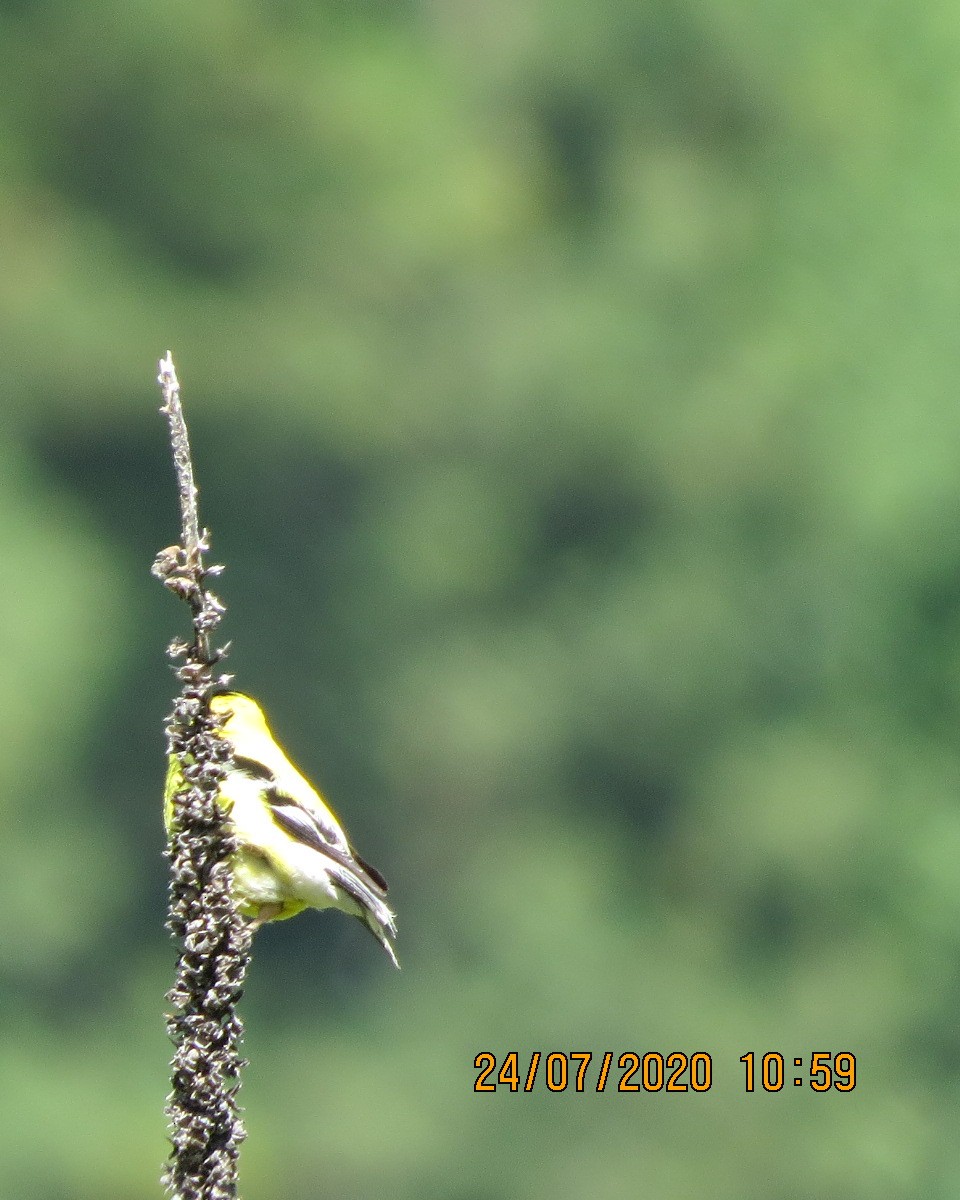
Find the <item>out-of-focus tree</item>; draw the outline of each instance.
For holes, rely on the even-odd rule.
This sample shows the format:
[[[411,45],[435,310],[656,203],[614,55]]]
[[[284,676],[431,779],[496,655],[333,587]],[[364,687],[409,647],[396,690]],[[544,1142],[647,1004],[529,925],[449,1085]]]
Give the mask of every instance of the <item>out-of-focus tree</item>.
[[[161,725],[173,686],[159,664],[179,616],[146,574],[153,553],[177,534],[152,364],[169,345],[176,351],[230,611],[231,664],[393,884],[404,972],[394,980],[350,923],[307,917],[259,934],[249,992],[245,1192],[265,1197],[549,1197],[645,1190],[664,1197],[942,1197],[956,1193],[955,1021],[960,672],[960,408],[955,401],[959,20],[946,10],[874,5],[584,2],[121,5],[51,1],[0,5],[0,421],[4,778],[8,866],[2,877],[0,1196],[125,1198],[157,1194],[166,1050],[160,1009],[173,958],[162,932]],[[472,1093],[474,1054],[481,1050],[710,1050],[715,1084],[706,1096]],[[742,1053],[854,1051],[862,1076],[851,1094],[743,1094]]]

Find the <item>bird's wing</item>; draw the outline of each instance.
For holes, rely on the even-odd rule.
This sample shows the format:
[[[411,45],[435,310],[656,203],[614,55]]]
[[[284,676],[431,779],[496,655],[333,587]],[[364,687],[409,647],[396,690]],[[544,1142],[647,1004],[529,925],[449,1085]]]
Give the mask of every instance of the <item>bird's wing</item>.
[[[289,836],[319,852],[354,874],[377,894],[385,896],[388,890],[386,881],[381,873],[354,853],[338,824],[325,810],[316,805],[309,805],[284,791],[277,781],[273,771],[259,760],[234,754],[234,767],[248,776],[266,784],[263,796],[274,820]]]
[[[233,762],[236,768],[251,778],[264,782],[267,786],[264,795],[268,804],[295,805],[301,814],[296,819],[303,824],[303,835],[297,839],[312,845],[310,829],[323,841],[322,849],[327,850],[332,846],[348,852],[350,848],[344,834],[333,816],[318,805],[311,804],[304,798],[298,799],[279,781],[275,772],[262,761],[235,754]]]
[[[385,896],[387,892],[386,882],[381,874],[351,852],[330,841],[322,824],[318,822],[316,814],[308,810],[298,801],[275,788],[269,788],[264,795],[274,821],[292,837],[329,858],[355,876],[377,895]]]

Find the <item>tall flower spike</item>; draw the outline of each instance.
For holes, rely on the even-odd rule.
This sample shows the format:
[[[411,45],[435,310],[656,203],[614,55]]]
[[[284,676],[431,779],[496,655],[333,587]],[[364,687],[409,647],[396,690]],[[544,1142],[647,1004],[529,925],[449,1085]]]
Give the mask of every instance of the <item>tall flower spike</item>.
[[[235,847],[233,834],[215,799],[231,754],[207,705],[211,689],[226,685],[230,676],[213,674],[226,649],[211,649],[211,639],[225,608],[205,583],[223,568],[203,568],[202,555],[209,547],[209,533],[198,528],[198,497],[176,371],[170,353],[159,363],[159,382],[163,396],[161,411],[168,419],[181,509],[182,543],[159,552],[151,572],[191,607],[193,641],[174,640],[167,651],[182,689],[166,725],[167,749],[179,759],[185,785],[174,799],[174,834],[167,851],[171,869],[168,927],[180,945],[175,984],[166,997],[172,1006],[166,1027],[175,1046],[166,1112],[170,1122],[172,1149],[163,1179],[173,1200],[236,1200],[239,1148],[245,1134],[237,1098],[244,1061],[240,1055],[243,1027],[236,1010],[250,959],[250,932],[232,900],[229,858]]]

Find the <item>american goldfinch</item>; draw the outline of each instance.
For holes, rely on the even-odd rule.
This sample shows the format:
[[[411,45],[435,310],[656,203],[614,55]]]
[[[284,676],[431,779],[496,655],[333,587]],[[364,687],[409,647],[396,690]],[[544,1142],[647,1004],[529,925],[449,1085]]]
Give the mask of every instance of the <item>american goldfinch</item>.
[[[336,908],[360,919],[381,944],[395,966],[399,966],[390,939],[396,936],[395,916],[385,902],[387,885],[381,874],[354,852],[339,822],[318,791],[294,767],[272,735],[259,704],[240,692],[224,692],[211,697],[210,709],[221,721],[221,735],[231,746],[234,759],[220,788],[218,802],[229,815],[238,844],[232,863],[234,895],[240,912],[256,927],[268,921],[286,919],[308,908]],[[173,799],[183,780],[177,758],[170,754],[165,792],[165,824],[169,836],[173,821]]]

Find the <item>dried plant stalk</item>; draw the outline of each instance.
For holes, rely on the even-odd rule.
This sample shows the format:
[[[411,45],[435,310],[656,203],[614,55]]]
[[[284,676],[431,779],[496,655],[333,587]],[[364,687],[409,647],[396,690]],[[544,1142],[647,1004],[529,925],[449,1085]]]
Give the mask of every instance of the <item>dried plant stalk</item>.
[[[151,572],[191,606],[193,642],[176,640],[168,647],[182,689],[166,725],[168,752],[179,760],[184,785],[174,798],[174,832],[167,852],[172,870],[168,927],[180,946],[175,984],[167,996],[173,1007],[166,1024],[175,1049],[171,1065],[171,1088],[166,1110],[171,1126],[172,1153],[164,1173],[164,1184],[174,1200],[232,1200],[236,1197],[239,1147],[245,1135],[237,1095],[240,1086],[242,1025],[236,1010],[250,958],[251,931],[232,901],[230,859],[236,845],[228,822],[215,800],[230,759],[229,747],[220,737],[208,704],[211,690],[230,681],[216,670],[227,649],[211,650],[211,638],[225,610],[207,584],[223,568],[203,566],[203,555],[209,548],[209,535],[199,527],[196,484],[175,369],[170,353],[158,365],[163,398],[161,410],[168,418],[182,516],[182,543],[159,552]]]

